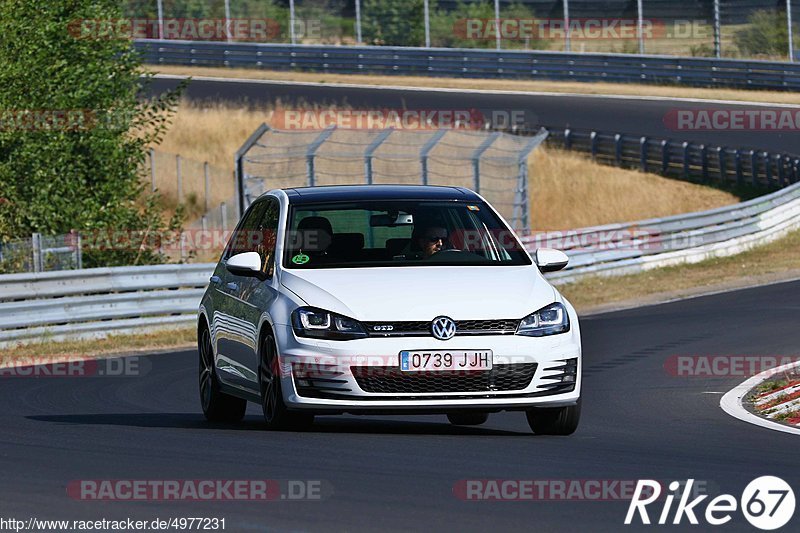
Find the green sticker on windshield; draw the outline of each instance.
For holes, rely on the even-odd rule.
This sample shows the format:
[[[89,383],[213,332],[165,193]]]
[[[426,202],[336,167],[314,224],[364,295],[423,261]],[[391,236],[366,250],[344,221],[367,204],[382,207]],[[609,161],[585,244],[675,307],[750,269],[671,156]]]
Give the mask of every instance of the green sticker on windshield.
[[[308,255],[301,253],[298,254],[292,257],[292,261],[293,263],[301,265],[306,263],[309,262],[310,258]]]

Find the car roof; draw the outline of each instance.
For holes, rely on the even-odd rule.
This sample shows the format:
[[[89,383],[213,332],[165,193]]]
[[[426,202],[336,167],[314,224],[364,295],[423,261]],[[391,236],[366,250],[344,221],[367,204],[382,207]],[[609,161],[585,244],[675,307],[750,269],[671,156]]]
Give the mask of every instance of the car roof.
[[[369,200],[373,201],[388,200],[430,200],[481,201],[480,197],[469,189],[458,187],[415,185],[338,185],[336,186],[321,186],[284,189],[291,204],[296,205],[310,203]]]

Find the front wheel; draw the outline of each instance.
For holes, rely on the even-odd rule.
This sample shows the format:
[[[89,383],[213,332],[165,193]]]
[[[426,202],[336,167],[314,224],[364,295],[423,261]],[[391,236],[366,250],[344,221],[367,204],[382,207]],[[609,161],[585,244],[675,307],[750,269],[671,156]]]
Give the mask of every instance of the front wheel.
[[[542,435],[569,435],[575,432],[579,424],[581,408],[581,400],[579,399],[575,405],[553,408],[538,407],[529,409],[526,413],[527,420],[531,429],[535,434]]]
[[[207,420],[213,422],[238,422],[242,420],[245,414],[247,404],[246,400],[231,396],[222,392],[216,375],[214,362],[213,349],[208,328],[204,326],[198,338],[199,364],[199,388],[201,404],[204,415]]]
[[[309,414],[289,411],[284,402],[281,385],[280,370],[275,341],[273,335],[269,334],[264,337],[262,346],[259,370],[259,378],[261,394],[261,404],[267,429],[273,430],[288,429],[305,429],[313,424],[314,416]]]

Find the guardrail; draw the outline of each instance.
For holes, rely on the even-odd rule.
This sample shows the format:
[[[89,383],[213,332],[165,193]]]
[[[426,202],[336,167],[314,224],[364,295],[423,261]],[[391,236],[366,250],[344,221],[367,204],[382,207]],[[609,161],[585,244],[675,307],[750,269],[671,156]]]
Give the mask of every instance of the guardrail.
[[[133,43],[147,63],[177,65],[238,67],[354,74],[416,75],[453,77],[542,79],[599,82],[627,82],[729,87],[751,89],[800,90],[800,64],[767,61],[622,54],[576,53],[545,51],[500,50],[366,46],[339,46],[238,43],[142,39]]]
[[[561,232],[545,232],[523,237],[523,243],[530,252],[539,247],[555,247],[564,250],[570,256],[570,263],[565,270],[547,275],[556,284],[572,282],[589,275],[617,275],[630,274],[657,267],[696,262],[711,258],[735,254],[753,246],[767,243],[800,226],[800,182],[780,191],[742,203],[706,211],[645,220],[624,224],[614,224]]]
[[[106,268],[31,274],[15,274],[0,276],[0,345],[23,341],[103,336],[112,333],[131,333],[193,324],[202,293],[215,264],[196,264]],[[573,282],[590,275],[618,275],[738,253],[752,246],[768,242],[800,226],[800,183],[768,195],[738,204],[707,211],[621,224],[614,224],[563,232],[547,232],[522,237],[526,248],[532,252],[539,247],[555,247],[566,250],[571,262],[565,270],[547,275],[554,284]]]
[[[195,264],[191,265],[163,265],[132,267],[118,267],[37,273],[13,274],[0,276],[0,345],[23,341],[88,337],[148,331],[159,328],[193,324],[201,297],[215,264]]]
[[[797,155],[752,149],[733,148],[693,142],[633,135],[585,130],[563,129],[547,127],[550,133],[546,144],[589,154],[593,160],[606,164],[637,169],[670,177],[699,182],[742,186],[746,185],[771,189],[784,187],[800,181],[800,159]]]

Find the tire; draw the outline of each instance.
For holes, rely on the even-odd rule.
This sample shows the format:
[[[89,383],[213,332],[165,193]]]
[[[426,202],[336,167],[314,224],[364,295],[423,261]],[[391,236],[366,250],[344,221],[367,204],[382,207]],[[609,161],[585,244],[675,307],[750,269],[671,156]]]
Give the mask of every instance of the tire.
[[[204,327],[198,336],[199,374],[199,389],[201,405],[205,418],[211,422],[222,422],[233,423],[241,421],[245,414],[247,404],[246,400],[228,395],[221,391],[214,364],[213,350],[208,327]]]
[[[289,411],[284,402],[283,398],[277,353],[277,349],[274,338],[271,333],[264,336],[262,344],[259,372],[259,379],[261,394],[261,404],[267,429],[272,430],[295,430],[309,428],[313,423],[315,415]]]
[[[575,405],[556,408],[531,408],[525,413],[530,427],[533,432],[538,435],[569,435],[575,432],[579,424],[581,408],[581,400],[579,399]]]
[[[488,420],[488,413],[472,412],[465,412],[463,413],[451,413],[447,414],[448,421],[453,425],[472,426],[480,425],[484,423]]]

